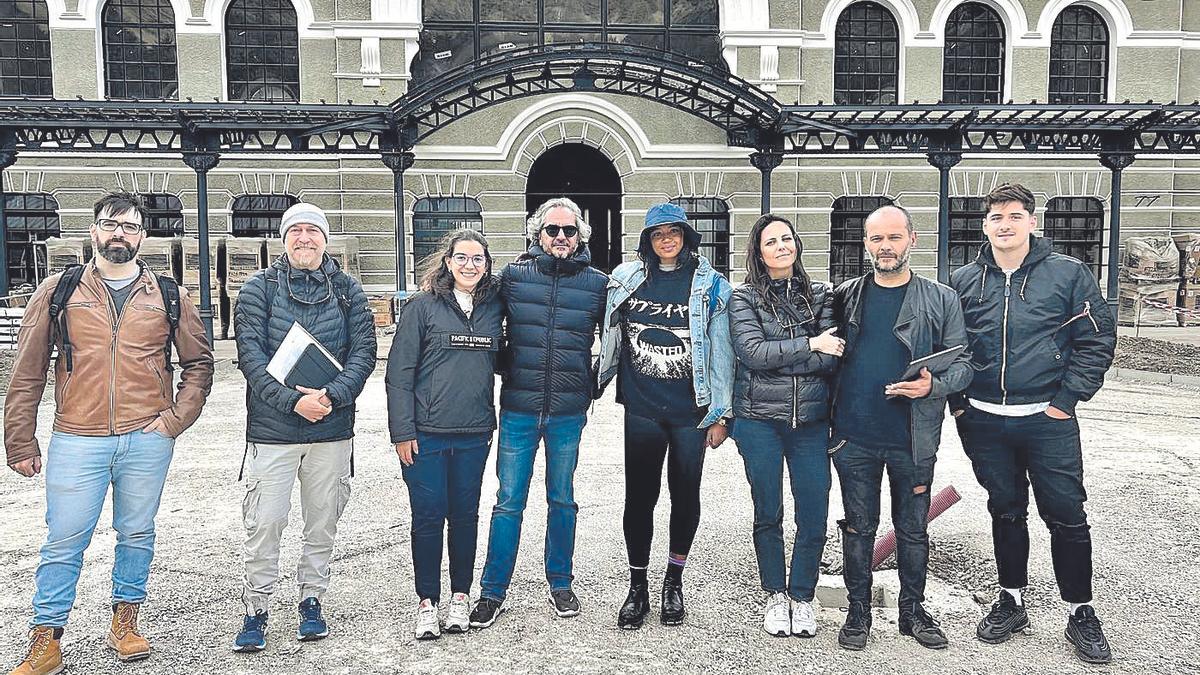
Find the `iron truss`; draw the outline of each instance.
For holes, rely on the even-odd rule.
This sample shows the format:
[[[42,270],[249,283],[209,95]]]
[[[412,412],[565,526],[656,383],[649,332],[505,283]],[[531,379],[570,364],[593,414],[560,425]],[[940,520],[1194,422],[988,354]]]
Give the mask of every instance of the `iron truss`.
[[[786,154],[907,153],[1015,153],[1144,154],[1200,153],[1200,105],[1152,104],[1048,105],[1035,103],[969,107],[944,104],[878,107],[816,106],[786,106],[778,128],[782,143],[772,150]]]
[[[544,94],[571,92],[596,92],[630,96],[653,100],[707,121],[727,131],[730,145],[752,147],[777,142],[774,129],[782,117],[782,105],[747,81],[703,63],[694,62],[682,56],[641,47],[607,43],[589,43],[539,46],[490,56],[448,72],[393,103],[391,109],[400,125],[403,146],[411,147],[435,131],[474,112],[505,101]]]
[[[388,108],[380,105],[358,105],[235,103],[76,101],[52,100],[0,100],[0,148],[18,151],[281,153],[293,152],[378,155],[388,144],[383,138],[393,128],[387,124]]]

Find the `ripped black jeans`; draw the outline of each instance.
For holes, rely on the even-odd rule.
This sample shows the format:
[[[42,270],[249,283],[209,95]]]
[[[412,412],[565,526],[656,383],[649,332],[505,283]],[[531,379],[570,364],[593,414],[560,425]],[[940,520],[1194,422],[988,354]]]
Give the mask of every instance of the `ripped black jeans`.
[[[997,416],[968,406],[967,411],[956,420],[965,453],[970,459],[978,482],[989,492],[988,509],[992,516],[993,543],[1001,587],[1020,589],[1028,584],[1027,568],[1030,542],[1027,526],[1029,491],[1031,485],[1039,514],[1050,531],[1053,568],[1062,599],[1072,603],[1087,603],[1092,601],[1092,543],[1084,505],[1086,494],[1083,484],[1083,467],[1078,423],[1076,419],[1058,420],[1041,413],[1024,417]]]
[[[835,434],[832,457],[839,479],[845,516],[839,523],[843,544],[843,574],[850,602],[861,602],[870,606],[872,586],[872,558],[880,515],[882,478],[886,466],[889,481],[892,519],[897,539],[897,560],[901,591],[898,599],[901,607],[924,601],[929,547],[927,529],[933,461],[926,466],[916,466],[910,448],[870,448],[838,439]]]

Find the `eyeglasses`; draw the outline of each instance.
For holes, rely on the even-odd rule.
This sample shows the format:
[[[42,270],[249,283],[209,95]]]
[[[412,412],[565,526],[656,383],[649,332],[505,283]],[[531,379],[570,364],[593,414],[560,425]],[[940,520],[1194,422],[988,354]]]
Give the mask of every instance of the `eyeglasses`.
[[[485,266],[487,262],[487,258],[482,255],[468,256],[461,253],[457,253],[450,256],[450,258],[454,264],[460,267],[465,267],[468,263],[477,268],[481,268]]]
[[[557,238],[560,232],[566,237],[568,238],[576,236],[578,232],[578,227],[573,225],[564,226],[554,225],[545,225],[543,231],[552,238]]]
[[[110,219],[99,219],[95,224],[101,230],[107,232],[114,232],[119,228],[125,235],[135,235],[139,234],[144,230],[141,224],[130,222],[122,222]]]

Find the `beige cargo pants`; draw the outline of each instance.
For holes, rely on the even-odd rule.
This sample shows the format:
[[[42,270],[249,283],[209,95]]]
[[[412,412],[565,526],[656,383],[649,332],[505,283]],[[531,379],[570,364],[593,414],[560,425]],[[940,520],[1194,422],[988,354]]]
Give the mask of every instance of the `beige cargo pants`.
[[[280,540],[288,521],[293,487],[298,475],[300,482],[300,501],[303,524],[302,548],[297,568],[297,580],[300,601],[312,597],[321,598],[328,588],[330,579],[329,563],[332,556],[338,521],[350,497],[350,463],[352,440],[331,442],[287,445],[251,443],[247,449],[243,517],[246,533],[244,553],[245,573],[242,599],[248,616],[268,610],[269,600],[279,577]]]

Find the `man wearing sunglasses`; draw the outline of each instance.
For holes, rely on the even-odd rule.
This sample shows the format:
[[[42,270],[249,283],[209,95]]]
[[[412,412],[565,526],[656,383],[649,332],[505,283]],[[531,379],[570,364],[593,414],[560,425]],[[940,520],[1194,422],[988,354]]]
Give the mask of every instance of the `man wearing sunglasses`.
[[[89,230],[95,256],[87,265],[48,277],[33,294],[22,318],[15,363],[5,405],[4,434],[8,467],[24,477],[34,477],[45,467],[47,536],[36,573],[30,649],[25,660],[12,673],[19,675],[59,672],[63,667],[59,641],[73,605],[84,554],[94,533],[111,484],[116,541],[112,578],[112,624],[105,642],[123,662],[149,657],[151,643],[139,633],[138,620],[154,552],[156,516],[176,438],[197,420],[212,384],[213,360],[198,310],[183,291],[170,297],[179,304],[179,323],[173,330],[169,318],[166,284],[137,259],[148,211],[139,196],[118,191],[104,196],[94,206],[95,221]],[[52,351],[56,346],[60,352],[55,364],[55,419],[44,463],[36,435],[36,422]],[[175,392],[167,344],[177,352],[182,375]],[[51,304],[59,306],[52,321]]]
[[[300,598],[297,640],[310,642],[327,636],[329,630],[320,606],[330,581],[330,563],[338,521],[349,499],[356,401],[376,363],[376,339],[373,320],[361,285],[325,253],[330,227],[324,212],[314,204],[298,203],[283,213],[280,229],[286,251],[265,270],[253,275],[241,289],[234,314],[239,366],[247,381],[247,449],[242,463],[246,489],[242,515],[246,529],[243,624],[232,649],[238,652],[258,652],[265,648],[270,598],[279,576],[279,545],[291,505],[292,486],[299,477],[304,539],[296,576]],[[266,368],[294,324],[299,324],[338,361],[342,370],[328,382],[305,382],[289,387],[276,380]]]
[[[563,196],[543,203],[527,221],[527,235],[534,242],[523,256],[502,271],[500,296],[505,304],[508,342],[503,357],[497,468],[499,489],[491,520],[487,558],[482,577],[480,599],[471,615],[472,627],[489,628],[500,615],[515,565],[521,529],[537,448],[543,442],[546,450],[546,487],[548,507],[545,560],[550,602],[559,617],[577,616],[581,608],[571,586],[577,506],[573,496],[573,478],[587,409],[593,397],[591,347],[605,308],[607,275],[591,267],[587,243],[591,231],[578,206]]]

